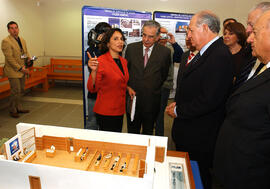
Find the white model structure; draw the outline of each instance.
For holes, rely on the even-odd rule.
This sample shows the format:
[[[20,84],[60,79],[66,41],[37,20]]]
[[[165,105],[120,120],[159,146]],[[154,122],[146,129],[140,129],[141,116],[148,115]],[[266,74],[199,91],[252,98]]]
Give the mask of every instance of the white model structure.
[[[0,178],[1,188],[27,189],[32,188],[55,189],[72,189],[76,188],[107,189],[125,189],[123,188],[136,189],[169,188],[169,173],[164,179],[168,182],[162,182],[163,174],[157,174],[155,170],[155,165],[159,170],[163,167],[166,162],[167,144],[167,137],[162,137],[132,134],[108,132],[89,130],[61,127],[32,124],[20,123],[17,126],[17,132],[19,136],[27,131],[34,128],[34,135],[32,134],[27,138],[35,137],[35,145],[32,140],[30,147],[24,150],[28,151],[23,160],[19,162],[14,160],[0,159],[0,170],[1,176]],[[67,164],[59,167],[56,165],[52,166],[48,164],[27,162],[28,157],[30,158],[41,146],[44,148],[44,155],[45,160],[51,161],[59,155],[59,144],[44,143],[46,137],[59,139],[64,138],[68,141],[73,139],[73,143],[68,144],[68,153],[78,157],[78,161],[70,160],[74,164],[78,165],[89,162],[87,167],[89,171],[73,168]],[[145,159],[139,162],[138,168],[144,166],[142,172],[138,171],[143,174],[137,177],[135,176],[124,175],[123,169],[129,166],[129,170],[134,169],[137,175],[136,161],[140,158],[136,155],[137,151],[131,152],[127,155],[125,155],[127,152],[122,153],[122,158],[118,155],[121,151],[117,153],[118,145],[126,145],[128,150],[128,146],[134,146],[142,147],[146,149]],[[123,170],[116,173],[115,169],[112,175],[104,172],[91,171],[91,167],[97,159],[96,155],[104,154],[101,158],[101,162],[98,169],[102,169],[106,164],[110,165],[108,172],[113,163],[118,162],[117,170]],[[163,164],[155,162],[157,154],[157,147],[162,149]],[[105,150],[98,149],[94,152],[91,148],[91,144],[95,142]],[[55,155],[51,157],[45,156],[46,150],[55,152]],[[82,143],[77,143],[77,149],[75,146],[75,139]],[[40,153],[33,158],[37,158],[42,152],[38,152]],[[157,179],[161,181],[160,185],[157,183]],[[36,143],[43,140],[43,144]],[[87,142],[88,146],[82,146]],[[119,156],[116,162],[115,157]],[[34,185],[31,180],[34,178]],[[115,154],[112,159],[111,154]],[[133,162],[133,166],[128,162]],[[108,146],[112,143],[112,147]],[[83,156],[83,160],[79,156]]]

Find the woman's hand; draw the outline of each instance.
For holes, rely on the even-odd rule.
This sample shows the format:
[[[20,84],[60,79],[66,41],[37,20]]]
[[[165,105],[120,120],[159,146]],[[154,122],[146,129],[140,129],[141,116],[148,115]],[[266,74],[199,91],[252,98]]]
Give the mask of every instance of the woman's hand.
[[[88,66],[90,67],[91,71],[96,72],[98,68],[98,63],[96,55],[95,57],[91,57],[90,53],[88,51],[87,53],[89,59],[88,62]]]
[[[131,87],[127,86],[127,89],[131,99],[132,101],[133,99],[136,94],[136,93]]]

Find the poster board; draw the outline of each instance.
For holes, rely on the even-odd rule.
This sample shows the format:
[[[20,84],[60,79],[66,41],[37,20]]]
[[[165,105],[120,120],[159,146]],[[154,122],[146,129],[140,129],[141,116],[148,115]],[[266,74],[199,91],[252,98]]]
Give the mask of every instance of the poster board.
[[[141,29],[145,21],[152,19],[152,12],[142,12],[131,10],[127,10],[107,8],[84,6],[82,9],[82,54],[83,70],[84,102],[84,124],[86,127],[86,121],[88,114],[88,102],[87,96],[88,92],[87,87],[87,83],[89,75],[89,71],[85,63],[86,57],[86,51],[88,47],[88,33],[91,29],[95,28],[96,24],[100,22],[106,22],[110,24],[114,28],[120,28],[123,32],[126,38],[127,38],[126,43],[128,44],[134,42],[141,41]]]
[[[182,47],[184,51],[186,50],[185,39],[187,29],[191,18],[192,18],[193,14],[185,13],[165,12],[159,11],[155,11],[153,15],[155,21],[159,22],[161,26],[166,28],[168,31],[168,32],[173,34],[177,43]]]
[[[154,20],[160,23],[161,26],[167,28],[168,32],[173,34],[177,43],[181,46],[184,52],[187,50],[185,43],[186,32],[191,18],[192,18],[193,14],[186,13],[166,12],[159,11],[155,11],[153,14]],[[179,64],[174,64],[174,80],[173,78],[174,84],[173,89],[170,94],[170,98],[174,98],[176,90],[176,85],[178,69],[179,69]]]

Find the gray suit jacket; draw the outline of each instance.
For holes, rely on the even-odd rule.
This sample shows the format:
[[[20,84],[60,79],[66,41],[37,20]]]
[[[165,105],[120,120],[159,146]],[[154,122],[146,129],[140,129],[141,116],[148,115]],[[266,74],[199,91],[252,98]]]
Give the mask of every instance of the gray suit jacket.
[[[167,48],[158,44],[155,44],[152,51],[147,64],[145,68],[144,67],[143,46],[142,42],[135,42],[127,46],[125,57],[128,62],[128,66],[130,77],[128,85],[135,90],[137,98],[137,102],[136,106],[138,111],[141,111],[145,113],[150,113],[154,112],[159,111],[160,103],[161,86],[167,77],[169,68],[171,63],[171,56],[170,49]]]

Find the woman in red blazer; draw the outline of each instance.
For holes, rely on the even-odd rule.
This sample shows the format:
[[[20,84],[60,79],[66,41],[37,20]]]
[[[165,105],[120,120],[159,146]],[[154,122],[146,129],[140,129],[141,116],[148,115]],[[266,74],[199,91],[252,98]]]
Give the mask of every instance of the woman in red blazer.
[[[87,86],[90,92],[97,92],[97,99],[94,108],[94,112],[96,113],[97,121],[98,125],[100,126],[100,130],[120,132],[122,131],[123,117],[125,110],[127,84],[129,76],[126,59],[122,58],[120,55],[123,49],[124,45],[125,38],[122,31],[117,28],[115,28],[108,31],[104,36],[101,43],[101,49],[102,55],[97,58],[92,57],[88,53],[89,59],[88,63],[92,71],[89,78]]]

